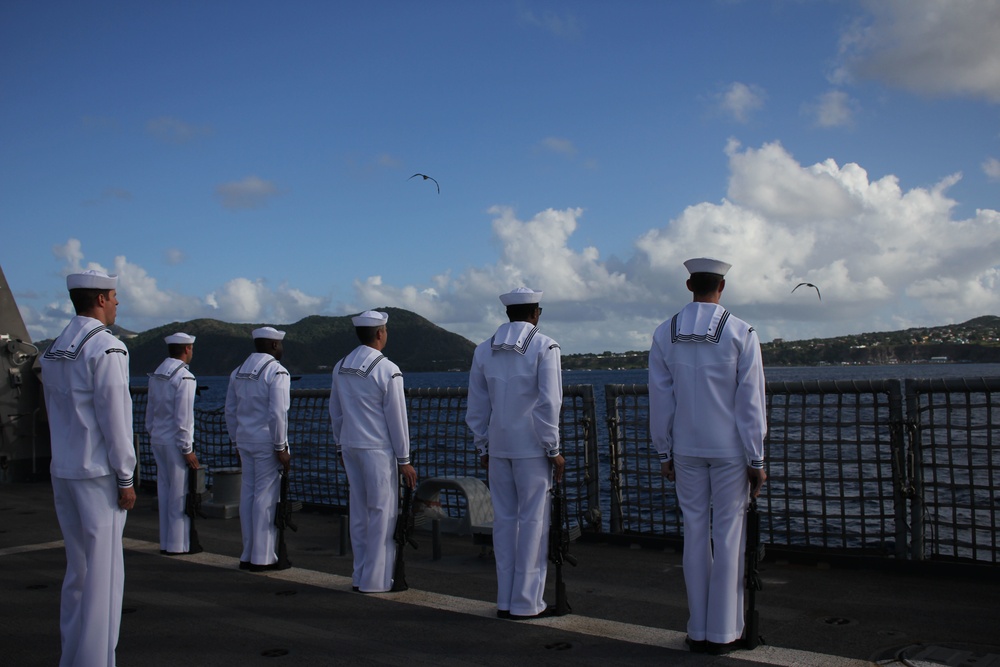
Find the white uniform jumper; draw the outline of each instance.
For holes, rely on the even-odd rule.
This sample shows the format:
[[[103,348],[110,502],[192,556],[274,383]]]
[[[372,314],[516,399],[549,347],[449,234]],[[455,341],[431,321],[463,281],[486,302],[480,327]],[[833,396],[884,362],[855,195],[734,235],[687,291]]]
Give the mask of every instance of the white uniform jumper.
[[[119,633],[124,579],[122,537],[127,512],[118,506],[118,489],[132,487],[136,460],[132,434],[132,404],[129,388],[128,352],[125,346],[100,320],[76,315],[41,359],[42,378],[51,436],[51,474],[56,510],[65,545],[67,565],[61,596],[60,625],[62,641],[61,666],[114,666]]]
[[[470,374],[466,420],[479,453],[489,455],[489,480],[494,513],[493,539],[498,581],[497,608],[515,615],[532,617],[546,608],[543,596],[546,578],[552,468],[548,458],[559,455],[559,418],[562,402],[561,357],[559,345],[528,322],[510,322],[501,325],[493,337],[477,346]]]
[[[690,613],[687,631],[690,638],[724,644],[740,639],[744,625],[744,582],[745,518],[749,500],[748,466],[763,468],[763,440],[766,432],[765,383],[758,337],[754,329],[718,304],[693,302],[655,330],[649,358],[650,431],[653,445],[663,461],[674,459],[677,498],[683,515],[684,535],[683,565]]]
[[[195,378],[183,360],[167,357],[149,377],[145,425],[150,437],[152,451],[157,464],[157,487],[161,550],[173,553],[184,553],[190,550],[190,519],[185,512],[189,469],[183,455],[193,453],[194,403],[197,387]]]
[[[280,493],[280,464],[275,454],[287,447],[287,413],[290,402],[290,377],[286,369],[270,354],[255,352],[231,374],[225,408],[226,425],[230,439],[236,444],[241,459],[242,475],[240,514],[243,548],[240,560],[257,565],[269,565],[277,562],[277,527],[275,523],[276,508]]]
[[[377,350],[367,345],[361,345],[336,364],[332,374],[330,412],[333,437],[343,457],[350,487],[349,499],[351,542],[354,558],[352,584],[363,592],[384,592],[391,589],[396,546],[393,537],[398,510],[398,466],[410,464],[409,437],[403,379],[399,368]]]

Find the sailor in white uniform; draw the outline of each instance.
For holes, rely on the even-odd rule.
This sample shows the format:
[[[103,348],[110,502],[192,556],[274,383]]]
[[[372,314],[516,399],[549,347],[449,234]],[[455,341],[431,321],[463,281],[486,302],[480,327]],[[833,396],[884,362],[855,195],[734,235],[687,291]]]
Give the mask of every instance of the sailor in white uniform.
[[[539,304],[542,292],[521,287],[499,297],[510,321],[500,326],[494,335],[476,347],[470,373],[466,419],[484,466],[488,468],[489,483],[494,512],[493,540],[498,583],[497,617],[519,620],[547,614],[547,607],[543,597],[547,571],[547,554],[550,511],[549,493],[553,478],[561,480],[565,462],[560,450],[559,417],[562,404],[561,355],[559,346],[554,340],[540,333],[537,326],[542,310]]]
[[[765,480],[763,442],[766,431],[765,383],[758,336],[752,327],[728,312],[719,304],[730,264],[709,258],[696,258],[684,263],[691,275],[686,284],[694,300],[656,329],[649,355],[649,381],[650,429],[652,442],[660,457],[663,474],[675,483],[684,526],[683,566],[689,606],[688,643],[693,651],[720,654],[739,648],[744,626],[743,584],[746,512],[751,494],[756,498]]]
[[[125,345],[109,331],[117,312],[117,277],[93,270],[67,276],[67,286],[77,314],[41,358],[41,372],[51,437],[51,476],[56,510],[65,545],[67,566],[61,594],[60,628],[62,643],[61,666],[114,666],[120,626],[124,578],[122,536],[128,510],[135,506],[133,479],[136,462],[132,430],[132,403],[129,391],[128,351]]]
[[[199,462],[193,448],[194,404],[197,387],[195,378],[188,366],[193,356],[194,336],[179,332],[163,338],[168,346],[168,356],[149,377],[145,422],[157,468],[157,488],[161,553],[172,555],[196,553],[202,550],[198,544],[192,552],[190,542],[190,519],[185,512],[188,489],[188,470],[198,470]]]
[[[399,475],[410,489],[416,486],[417,475],[410,461],[409,436],[403,378],[399,367],[382,354],[387,342],[387,312],[367,311],[352,318],[360,345],[336,364],[333,370],[329,411],[333,436],[344,463],[350,486],[349,506],[351,543],[354,559],[352,582],[355,589],[365,593],[386,592],[392,588],[396,544],[392,538],[398,512]]]
[[[279,362],[282,356],[285,332],[267,326],[252,331],[256,351],[231,374],[225,406],[225,418],[229,436],[239,452],[242,469],[240,516],[243,544],[239,567],[253,571],[282,569],[277,560],[277,529],[275,518],[280,491],[280,470],[287,472],[291,463],[287,433],[287,413],[290,402],[290,375]]]

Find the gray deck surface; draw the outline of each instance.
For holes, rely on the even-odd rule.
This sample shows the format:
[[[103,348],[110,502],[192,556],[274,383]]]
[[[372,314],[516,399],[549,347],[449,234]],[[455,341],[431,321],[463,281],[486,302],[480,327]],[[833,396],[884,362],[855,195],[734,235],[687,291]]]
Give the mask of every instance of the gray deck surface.
[[[895,656],[907,657],[909,664],[1000,665],[1000,578],[992,575],[958,576],[938,571],[900,572],[877,568],[800,565],[769,559],[762,566],[764,590],[757,595],[765,646],[718,657],[689,654],[683,644],[687,611],[679,552],[586,541],[571,546],[580,565],[564,568],[572,615],[521,622],[496,620],[494,565],[491,555],[466,537],[445,536],[440,560],[433,560],[430,533],[418,533],[419,550],[407,549],[406,574],[409,592],[367,596],[350,591],[351,556],[339,554],[340,517],[321,513],[296,513],[299,531],[286,533],[293,569],[257,575],[236,569],[240,540],[239,519],[204,519],[196,523],[205,553],[173,558],[159,555],[157,517],[150,492],[140,489],[138,507],[130,513],[125,532],[126,587],[117,664],[147,667],[186,665],[604,665],[633,664],[712,665],[833,665],[902,664]],[[59,657],[58,598],[65,562],[49,483],[0,485],[0,662],[11,666],[56,665]]]

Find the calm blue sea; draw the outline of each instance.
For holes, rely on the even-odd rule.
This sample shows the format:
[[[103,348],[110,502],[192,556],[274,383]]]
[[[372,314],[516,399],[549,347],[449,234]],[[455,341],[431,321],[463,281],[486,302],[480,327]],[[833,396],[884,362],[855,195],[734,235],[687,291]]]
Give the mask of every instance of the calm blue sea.
[[[765,367],[765,379],[776,381],[856,380],[1000,377],[1000,364],[927,363],[875,366]],[[648,372],[644,369],[631,370],[604,370],[563,372],[563,385],[582,384],[594,385],[595,397],[599,405],[603,405],[603,387],[608,384],[646,384]],[[407,387],[415,388],[466,387],[469,375],[465,372],[434,372],[430,373],[406,373],[404,379]],[[198,376],[198,383],[202,388],[196,405],[203,410],[224,405],[228,376]],[[324,373],[297,376],[292,385],[292,389],[329,389],[331,375]],[[146,376],[133,376],[132,384],[143,387],[147,380]],[[191,370],[197,375],[197,362]]]

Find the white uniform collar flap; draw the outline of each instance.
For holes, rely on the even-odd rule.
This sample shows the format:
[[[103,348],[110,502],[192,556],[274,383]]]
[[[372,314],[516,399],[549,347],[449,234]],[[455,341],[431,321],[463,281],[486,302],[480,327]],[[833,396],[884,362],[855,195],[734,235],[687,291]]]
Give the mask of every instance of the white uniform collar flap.
[[[500,326],[492,338],[491,347],[493,351],[511,350],[523,355],[526,351],[528,346],[538,329],[537,327],[528,322],[509,322]]]
[[[87,340],[104,330],[109,330],[104,324],[92,318],[78,316],[73,318],[65,331],[52,344],[45,354],[47,359],[75,359]]]
[[[340,374],[354,374],[365,377],[376,363],[384,357],[378,350],[366,345],[361,345],[346,356],[341,364]]]
[[[265,353],[260,353],[251,356],[244,362],[237,374],[237,378],[242,379],[257,380],[265,368],[270,364],[276,361],[275,357]]]
[[[693,303],[683,309],[674,316],[671,323],[671,342],[706,342],[717,344],[721,338],[729,313],[726,309],[716,304]]]

